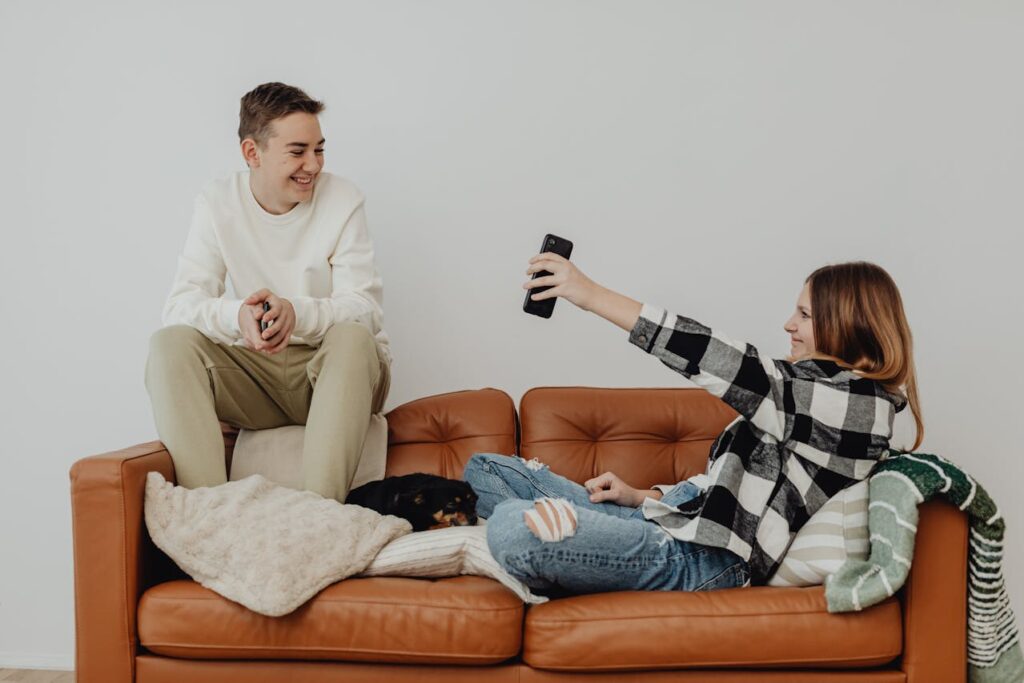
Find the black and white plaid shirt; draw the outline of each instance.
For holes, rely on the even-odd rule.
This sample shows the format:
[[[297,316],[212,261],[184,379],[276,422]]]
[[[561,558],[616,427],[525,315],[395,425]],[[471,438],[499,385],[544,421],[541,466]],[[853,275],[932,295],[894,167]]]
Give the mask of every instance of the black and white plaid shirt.
[[[762,359],[752,345],[735,342],[693,320],[645,304],[629,340],[735,409],[741,415],[722,432],[712,446],[707,473],[693,478],[705,489],[704,494],[679,508],[646,498],[643,513],[677,539],[730,550],[749,562],[752,584],[764,584],[780,563],[795,534],[826,501],[842,489],[865,478],[888,448],[895,414],[907,404],[904,397],[887,393],[878,382],[862,377],[828,360],[789,361]]]

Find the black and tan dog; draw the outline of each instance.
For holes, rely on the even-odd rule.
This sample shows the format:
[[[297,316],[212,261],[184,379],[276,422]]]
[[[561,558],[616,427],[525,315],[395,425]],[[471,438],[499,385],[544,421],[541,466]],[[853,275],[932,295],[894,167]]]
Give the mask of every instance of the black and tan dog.
[[[477,496],[466,482],[423,473],[415,473],[402,476],[388,477],[380,481],[368,483],[349,492],[345,502],[372,509],[382,514],[398,516],[407,520],[413,525],[413,532],[455,526],[475,525],[477,521],[475,507]]]

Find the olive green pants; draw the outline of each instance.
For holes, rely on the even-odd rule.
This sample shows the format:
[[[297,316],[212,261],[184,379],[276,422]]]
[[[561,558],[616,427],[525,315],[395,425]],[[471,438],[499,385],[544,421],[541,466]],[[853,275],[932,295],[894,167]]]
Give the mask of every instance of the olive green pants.
[[[218,344],[190,326],[178,325],[161,329],[152,336],[145,379],[159,436],[171,454],[178,483],[188,488],[216,485],[227,482],[224,443],[219,421],[252,430],[306,424],[303,459],[304,488],[343,502],[355,475],[371,413],[381,412],[391,382],[388,363],[378,355],[376,343],[368,328],[351,322],[332,326],[318,348],[293,344],[274,356],[241,347]]]

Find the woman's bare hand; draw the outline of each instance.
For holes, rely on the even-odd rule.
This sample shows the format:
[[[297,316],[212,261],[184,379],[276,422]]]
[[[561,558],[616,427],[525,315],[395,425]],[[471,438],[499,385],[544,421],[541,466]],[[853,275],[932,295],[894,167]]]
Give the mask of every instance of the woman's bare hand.
[[[528,276],[541,271],[547,271],[552,274],[524,282],[523,288],[529,290],[550,285],[551,289],[530,295],[532,300],[539,301],[556,297],[564,298],[580,308],[594,313],[628,331],[634,327],[641,312],[641,304],[627,297],[601,286],[589,278],[572,262],[557,254],[547,252],[531,257],[527,271]]]
[[[604,502],[609,502],[624,506],[635,507],[641,504],[644,498],[641,491],[630,486],[621,480],[618,476],[611,472],[606,472],[585,482],[584,486],[590,494],[590,501],[595,503]]]
[[[599,286],[589,278],[572,262],[557,254],[547,252],[531,257],[526,274],[530,275],[542,271],[547,271],[552,274],[527,281],[523,286],[527,290],[548,286],[552,289],[531,295],[531,300],[540,301],[556,297],[564,298],[584,310],[589,310],[590,303],[600,290]]]

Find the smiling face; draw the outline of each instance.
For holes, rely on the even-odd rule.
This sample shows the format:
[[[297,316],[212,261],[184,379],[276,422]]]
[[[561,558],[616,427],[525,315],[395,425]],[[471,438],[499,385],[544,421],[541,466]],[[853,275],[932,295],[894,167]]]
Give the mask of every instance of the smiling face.
[[[784,329],[790,335],[791,343],[790,356],[792,360],[798,360],[812,356],[816,352],[814,337],[809,283],[806,283],[799,295],[795,311],[785,324]]]
[[[251,138],[244,139],[241,144],[243,157],[250,168],[250,186],[257,201],[269,214],[285,214],[299,203],[310,199],[324,162],[324,140],[317,116],[304,112],[295,112],[274,120],[271,124],[271,133],[262,145]]]

